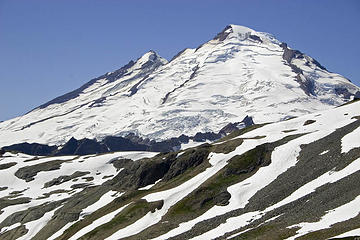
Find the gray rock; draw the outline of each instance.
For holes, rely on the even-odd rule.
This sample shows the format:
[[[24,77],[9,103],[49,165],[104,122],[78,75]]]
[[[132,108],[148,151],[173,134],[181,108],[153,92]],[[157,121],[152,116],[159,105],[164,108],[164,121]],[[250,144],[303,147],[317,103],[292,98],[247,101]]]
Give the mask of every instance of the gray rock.
[[[84,176],[90,173],[91,172],[85,172],[77,171],[71,175],[67,175],[58,177],[44,184],[44,188],[47,188],[55,185],[59,185],[63,183],[71,180],[77,178]]]
[[[53,160],[55,161],[50,161],[42,163],[24,167],[19,169],[15,172],[15,176],[28,182],[34,180],[34,176],[38,175],[36,174],[42,171],[50,171],[60,169],[61,165],[64,161],[60,160]]]
[[[18,163],[14,162],[9,162],[11,163],[1,164],[0,165],[0,170],[8,169],[9,168],[16,165]]]

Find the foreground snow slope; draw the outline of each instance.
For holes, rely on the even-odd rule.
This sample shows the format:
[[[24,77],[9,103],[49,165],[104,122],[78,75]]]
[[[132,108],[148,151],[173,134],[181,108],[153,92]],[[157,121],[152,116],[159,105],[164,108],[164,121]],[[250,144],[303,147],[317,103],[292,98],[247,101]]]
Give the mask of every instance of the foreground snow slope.
[[[326,239],[336,236],[356,236],[360,227],[359,187],[360,171],[360,101],[347,105],[275,123],[255,126],[242,130],[217,142],[183,150],[179,152],[162,154],[135,152],[122,152],[99,155],[40,158],[21,154],[7,153],[0,157],[0,171],[3,176],[0,180],[0,239],[98,239],[212,239],[216,238],[227,239],[237,238],[248,239]]]
[[[340,75],[329,72],[312,58],[297,51],[292,50],[269,34],[260,32],[242,26],[230,25],[213,39],[195,49],[186,49],[168,62],[152,51],[145,54],[135,62],[131,62],[117,71],[108,73],[91,81],[78,89],[55,99],[37,108],[25,115],[0,123],[0,146],[23,142],[34,142],[50,144],[63,144],[72,137],[79,139],[86,138],[101,138],[108,135],[123,135],[131,132],[154,139],[164,139],[185,134],[191,136],[197,132],[218,131],[228,123],[241,121],[246,115],[253,116],[255,123],[271,122],[331,108],[352,99],[355,94],[360,94],[359,88]]]

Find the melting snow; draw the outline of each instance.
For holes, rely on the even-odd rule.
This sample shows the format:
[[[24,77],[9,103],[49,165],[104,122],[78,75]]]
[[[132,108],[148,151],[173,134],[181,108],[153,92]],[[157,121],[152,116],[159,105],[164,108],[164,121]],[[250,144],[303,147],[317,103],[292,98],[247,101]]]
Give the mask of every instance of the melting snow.
[[[359,229],[355,229],[344,233],[337,236],[331,238],[343,238],[356,236],[360,236],[360,227]]]
[[[359,205],[360,207],[360,195],[353,200],[348,203],[329,211],[317,222],[305,222],[288,227],[289,228],[300,227],[296,235],[289,238],[286,240],[293,240],[308,233],[327,228],[336,223],[345,221],[352,218],[356,217],[360,212]]]
[[[346,153],[350,151],[351,149],[360,147],[360,127],[359,127],[347,135],[346,135],[341,139],[342,153]]]
[[[102,225],[110,221],[118,214],[130,204],[128,204],[120,208],[113,212],[109,213],[102,217],[101,217],[93,222],[89,225],[83,228],[70,238],[69,240],[75,240],[88,233],[93,230],[97,227]]]

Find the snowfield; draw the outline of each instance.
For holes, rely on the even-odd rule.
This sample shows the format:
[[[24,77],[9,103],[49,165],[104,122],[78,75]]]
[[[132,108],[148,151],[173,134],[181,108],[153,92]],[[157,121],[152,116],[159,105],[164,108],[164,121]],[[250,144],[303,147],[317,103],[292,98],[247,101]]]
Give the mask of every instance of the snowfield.
[[[360,101],[345,106],[308,115],[281,122],[266,125],[236,137],[245,139],[236,149],[228,153],[210,153],[209,158],[210,166],[204,171],[179,185],[164,191],[151,191],[152,187],[162,181],[161,179],[139,190],[151,192],[141,198],[149,202],[163,201],[162,207],[146,214],[131,224],[109,235],[106,239],[117,239],[134,236],[152,226],[159,224],[170,209],[222,169],[227,165],[229,159],[235,156],[240,155],[262,144],[276,141],[295,134],[304,134],[274,149],[271,155],[271,164],[261,168],[248,178],[226,188],[231,196],[227,205],[223,206],[216,205],[197,217],[189,221],[183,222],[178,226],[153,239],[168,239],[192,230],[197,224],[248,206],[255,195],[273,182],[281,175],[297,165],[298,157],[304,144],[311,144],[330,135],[339,129],[359,121],[355,118],[360,115]],[[70,175],[77,171],[89,172],[84,177],[90,176],[94,178],[90,181],[79,177],[76,183],[87,183],[93,185],[102,185],[107,179],[102,176],[116,175],[123,170],[112,167],[111,160],[117,158],[126,158],[136,160],[146,157],[153,157],[157,153],[135,152],[119,152],[110,154],[82,156],[48,157],[37,158],[23,154],[5,153],[0,160],[0,164],[17,163],[6,170],[0,170],[4,177],[0,179],[0,186],[8,188],[0,192],[2,198],[11,196],[15,190],[21,192],[13,199],[27,197],[31,199],[29,203],[19,204],[3,208],[0,217],[0,223],[14,213],[49,202],[69,198],[83,189],[71,189],[72,181],[67,181],[44,189],[44,183],[61,176]],[[225,222],[212,229],[192,238],[193,239],[211,239],[233,233],[234,237],[251,232],[255,226],[249,224],[260,220],[269,213],[317,192],[319,188],[329,184],[336,183],[360,172],[360,158],[356,158],[342,169],[333,169],[320,175],[302,186],[293,192],[289,192],[286,197],[263,209],[243,213],[237,216],[227,218]],[[330,228],[333,224],[349,220],[355,217],[360,213],[359,196],[355,196],[352,200],[333,209],[326,210],[318,222],[301,222],[287,226],[288,229],[297,229],[294,235],[287,239],[293,239],[318,230]],[[65,233],[67,229],[93,213],[109,204],[124,194],[116,191],[107,191],[97,201],[83,209],[78,220],[67,224],[48,238],[55,239]],[[40,163],[51,162],[56,159],[62,161],[60,169],[38,172],[32,181],[26,182],[14,175],[17,170],[26,166],[34,166]],[[81,229],[69,239],[77,239],[111,221],[132,203],[130,202],[113,211],[106,214]],[[28,222],[24,225],[29,231],[18,239],[31,239],[48,223],[58,209],[63,208],[61,205],[36,220]],[[352,132],[344,135],[341,139],[352,137],[353,145],[346,144],[347,153],[357,149],[360,135],[356,133],[359,128],[354,128]],[[0,236],[21,226],[20,222],[2,228]],[[263,224],[270,223],[281,218],[284,214],[280,214],[263,222]],[[53,194],[47,198],[41,199],[45,194],[60,189],[65,191],[61,193]],[[315,120],[312,124],[304,125],[307,119]],[[340,144],[343,152],[344,146],[343,140]],[[175,155],[179,158],[185,153]],[[235,234],[233,232],[239,229],[243,229]],[[329,153],[321,151],[323,156]]]
[[[169,63],[152,51],[145,54],[135,62],[115,72],[106,74],[90,82],[82,88],[73,97],[63,96],[58,100],[35,109],[26,115],[0,123],[0,147],[22,142],[33,142],[62,145],[72,137],[77,139],[90,138],[100,139],[109,135],[125,135],[130,132],[152,139],[166,139],[183,134],[192,136],[199,132],[217,132],[228,123],[241,121],[246,115],[253,116],[255,123],[273,122],[327,109],[344,103],[360,93],[360,89],[345,78],[337,74],[329,72],[314,63],[311,57],[304,55],[294,58],[289,63],[284,60],[284,50],[279,41],[269,34],[256,31],[242,26],[232,25],[222,33],[228,37],[222,39],[212,39],[196,49],[186,49]],[[294,67],[303,70],[300,78],[294,71]]]
[[[329,72],[313,59],[282,44],[270,34],[256,31],[243,26],[229,25],[219,35],[195,49],[186,49],[169,62],[151,51],[120,69],[92,80],[70,94],[54,99],[23,116],[0,123],[0,147],[21,142],[32,142],[62,145],[72,137],[101,139],[107,136],[134,134],[151,140],[166,139],[184,134],[192,136],[199,132],[217,132],[228,123],[240,122],[247,115],[253,117],[256,124],[234,132],[219,141],[189,142],[181,145],[179,151],[163,153],[134,151],[78,156],[32,156],[15,152],[0,153],[0,239],[49,239],[53,240],[100,239],[113,240],[126,239],[223,239],[324,239],[360,236],[360,101],[350,101],[360,96],[360,89],[342,76]]]

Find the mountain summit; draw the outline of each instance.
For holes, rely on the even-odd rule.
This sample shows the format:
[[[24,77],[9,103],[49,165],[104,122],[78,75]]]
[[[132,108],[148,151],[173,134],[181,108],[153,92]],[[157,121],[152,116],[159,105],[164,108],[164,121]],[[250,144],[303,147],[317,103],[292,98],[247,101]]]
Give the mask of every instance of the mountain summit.
[[[101,139],[109,135],[116,136],[131,133],[152,139],[166,139],[183,134],[192,136],[199,132],[217,132],[228,123],[241,121],[246,116],[251,116],[255,123],[274,122],[337,106],[360,96],[360,89],[341,75],[330,72],[313,58],[299,51],[291,49],[286,44],[279,41],[270,34],[256,31],[246,27],[235,25],[229,25],[214,38],[195,49],[184,49],[169,62],[151,50],[135,61],[131,61],[116,71],[107,73],[90,81],[78,89],[54,99],[23,116],[0,123],[0,146],[27,141],[50,144],[63,144],[72,137],[79,139],[86,138],[94,138]]]
[[[0,124],[0,239],[73,240],[95,240],[234,239],[357,239],[360,235],[360,109],[359,88],[340,75],[330,72],[316,60],[278,41],[271,35],[240,26],[229,25],[211,40],[194,49],[185,49],[168,62],[152,51],[116,70],[94,79],[77,89],[42,105],[25,115]]]

